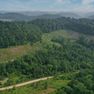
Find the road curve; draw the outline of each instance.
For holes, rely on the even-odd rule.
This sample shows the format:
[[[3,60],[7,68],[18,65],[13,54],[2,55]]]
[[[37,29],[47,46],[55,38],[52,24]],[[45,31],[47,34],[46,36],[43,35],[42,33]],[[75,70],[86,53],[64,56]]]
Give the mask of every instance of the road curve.
[[[0,91],[10,90],[11,89],[24,86],[30,84],[34,83],[45,80],[53,78],[51,75],[50,77],[46,77],[38,79],[25,82],[18,84],[5,87],[1,88],[0,87]]]

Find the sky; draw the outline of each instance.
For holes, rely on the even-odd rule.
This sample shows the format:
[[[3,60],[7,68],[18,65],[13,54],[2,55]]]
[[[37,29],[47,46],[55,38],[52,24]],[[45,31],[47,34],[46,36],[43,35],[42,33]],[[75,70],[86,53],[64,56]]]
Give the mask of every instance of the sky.
[[[94,0],[0,0],[0,11],[57,11],[72,12],[90,12],[94,11]]]

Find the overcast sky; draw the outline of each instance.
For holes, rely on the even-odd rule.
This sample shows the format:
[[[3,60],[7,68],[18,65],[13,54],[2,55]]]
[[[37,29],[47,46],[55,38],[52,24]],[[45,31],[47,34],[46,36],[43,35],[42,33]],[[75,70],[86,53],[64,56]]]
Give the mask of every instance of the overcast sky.
[[[38,10],[43,11],[66,11],[81,12],[89,12],[94,11],[94,0],[0,0],[0,11],[40,11]]]

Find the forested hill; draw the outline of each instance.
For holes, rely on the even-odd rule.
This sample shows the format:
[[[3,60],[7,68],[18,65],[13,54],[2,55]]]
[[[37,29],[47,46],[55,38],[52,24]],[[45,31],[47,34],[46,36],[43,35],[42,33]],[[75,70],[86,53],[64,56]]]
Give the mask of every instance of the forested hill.
[[[0,87],[2,87],[19,83],[33,79],[38,78],[49,76],[53,76],[58,74],[71,73],[77,72],[73,78],[72,77],[68,75],[70,77],[62,77],[63,83],[65,79],[69,83],[65,84],[68,86],[57,87],[60,85],[56,85],[56,86],[58,90],[51,88],[57,92],[52,94],[94,94],[94,80],[93,82],[94,76],[94,47],[94,22],[93,20],[85,19],[79,19],[67,18],[61,17],[63,18],[49,19],[39,19],[28,22],[0,22],[0,74]],[[12,93],[10,89],[11,93],[0,92],[0,94],[15,94],[17,93],[15,88],[13,89],[16,93]],[[29,89],[28,91],[23,91],[26,92],[22,94],[28,94],[30,93]],[[35,90],[39,93],[35,93],[38,94],[43,94]],[[18,45],[23,46],[19,48]],[[35,87],[38,86],[36,83]],[[19,52],[20,48],[22,50]],[[28,47],[24,47],[27,46],[28,44]],[[61,83],[61,79],[60,82],[58,83]],[[29,86],[32,87],[32,85]],[[15,53],[18,52],[20,53]],[[89,71],[84,71],[87,70]]]
[[[86,19],[78,19],[70,18],[60,17],[62,18],[52,19],[39,19],[32,21],[33,24],[39,26],[42,30],[44,32],[50,32],[55,30],[62,29],[72,30],[78,32],[84,33],[85,34],[94,35],[94,20]]]
[[[70,18],[60,17],[62,18],[50,19],[37,19],[30,22],[0,22],[0,48],[4,48],[12,46],[25,44],[29,43],[31,44],[35,42],[40,40],[41,39],[41,35],[46,32],[52,32],[58,30],[64,29],[65,30],[69,30],[77,32],[86,34],[90,35],[94,35],[94,22],[93,20],[85,19],[78,19]]]

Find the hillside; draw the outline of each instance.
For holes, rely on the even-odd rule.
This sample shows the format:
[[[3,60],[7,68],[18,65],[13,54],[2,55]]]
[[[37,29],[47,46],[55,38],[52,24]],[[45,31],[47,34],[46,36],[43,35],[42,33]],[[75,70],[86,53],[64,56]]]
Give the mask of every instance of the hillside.
[[[22,45],[30,43],[32,44],[40,40],[43,33],[52,32],[57,30],[61,30],[61,29],[69,31],[74,31],[79,33],[86,34],[92,36],[94,35],[94,21],[89,19],[78,19],[68,18],[60,17],[62,18],[46,19],[40,19],[34,20],[30,22],[0,22],[0,48],[5,48],[13,46]]]
[[[77,89],[78,94],[94,94],[89,92],[94,92],[93,87],[94,86],[92,78],[94,78],[93,72],[94,70],[94,31],[93,20],[85,19],[80,19],[66,18],[62,17],[64,18],[48,19],[40,19],[34,20],[30,22],[0,22],[0,87],[4,87],[13,85],[26,82],[32,80],[45,77],[53,76],[55,78],[53,79],[49,79],[46,81],[41,82],[32,84],[31,85],[27,85],[24,87],[19,88],[15,88],[11,90],[2,92],[0,92],[2,94],[6,93],[9,94],[15,94],[15,92],[18,94],[24,93],[22,94],[29,94],[32,89],[32,94],[41,94],[47,92],[53,94],[63,94],[61,93],[69,94],[70,89],[74,94],[75,94]],[[89,83],[86,82],[88,81]]]
[[[64,73],[66,74],[62,74],[57,77],[50,79],[44,80],[46,81],[42,81],[35,83],[33,83],[33,84],[18,88],[17,88],[14,90],[10,90],[1,92],[1,94],[7,93],[8,94],[12,94],[10,93],[15,94],[16,91],[18,94],[23,94],[21,93],[26,94],[27,92],[27,94],[31,93],[32,94],[45,94],[43,93],[48,94],[52,94],[53,93],[54,94],[55,90],[57,90],[57,89],[62,87],[62,86],[66,87],[64,86],[68,86],[67,85],[70,81],[71,78],[69,80],[65,79],[65,80],[61,78],[66,77],[67,78],[71,76],[71,77],[73,77],[76,73],[71,73],[71,74],[70,76],[70,73]]]
[[[38,49],[40,48],[36,47],[40,45],[40,42],[36,42],[38,43],[34,43],[33,45],[28,44],[19,46],[14,47],[16,46],[13,47],[0,49],[0,61],[1,63],[4,62],[2,63],[7,62],[13,60],[22,56],[28,53],[29,52],[33,52]],[[61,30],[57,30],[59,31],[55,31],[50,33],[45,33],[43,34],[41,39],[42,39],[43,42],[49,42],[53,39],[56,38],[63,37],[70,40],[75,40],[79,39],[80,36],[83,36],[90,40],[94,40],[94,36],[87,35],[79,33],[73,31]]]
[[[0,0],[0,94],[94,94],[94,0]]]
[[[32,18],[34,17],[23,15],[25,14],[17,13],[1,13],[0,16],[0,20],[5,21],[9,21],[7,20],[12,21],[26,21],[34,19]]]
[[[22,55],[29,53],[27,52],[31,52],[35,50],[36,48],[37,50],[36,46],[40,43],[36,42],[38,43],[34,43],[32,46],[28,44],[20,46],[13,47],[0,49],[0,62],[3,63],[1,62],[11,61],[13,58],[13,60],[17,58],[18,57],[24,56]],[[59,37],[61,36],[69,39],[76,39],[80,37],[78,36],[82,36],[81,35],[75,32],[71,31],[67,32],[69,31],[63,30],[59,30],[61,31],[56,31],[49,33],[44,33],[42,37],[42,41],[46,42],[47,40],[51,40],[53,36],[54,38]],[[93,38],[92,36],[91,38]],[[89,39],[89,36],[88,37]]]
[[[94,19],[94,15],[92,15],[87,18],[91,19]]]
[[[22,23],[12,22],[0,22],[0,48],[8,48],[6,47],[21,45],[30,43],[31,44],[35,42],[40,40],[41,38],[42,32],[41,34],[40,28],[39,28],[31,23],[27,23],[23,22]]]
[[[15,71],[16,73],[11,73],[9,72],[8,75],[10,79],[13,74],[14,74],[14,78],[11,79],[9,80],[13,80],[16,77],[17,79],[20,79],[20,76],[24,76],[27,77],[27,74],[32,74],[30,78],[34,77],[34,78],[40,77],[40,76],[45,75],[46,76],[46,75],[53,75],[55,73],[54,71],[56,71],[56,73],[61,71],[69,71],[69,70],[72,70],[71,68],[68,68],[68,70],[64,68],[64,69],[62,68],[62,64],[61,67],[59,66],[56,67],[56,69],[53,69],[54,68],[54,63],[55,63],[55,65],[57,65],[57,62],[61,62],[63,60],[63,62],[66,62],[71,65],[69,67],[72,66],[71,64],[73,64],[73,61],[79,62],[77,66],[77,69],[79,69],[79,67],[78,66],[80,66],[80,59],[82,59],[83,55],[85,55],[86,57],[84,57],[87,60],[86,58],[90,54],[94,52],[91,52],[91,49],[94,49],[92,48],[93,44],[91,45],[91,42],[90,43],[88,41],[85,41],[84,39],[82,43],[81,40],[79,38],[80,35],[77,33],[72,31],[63,31],[61,30],[61,31],[52,32],[47,34],[43,34],[41,41],[38,42],[33,44],[32,47],[29,46],[27,46],[28,47],[28,49],[24,48],[22,49],[22,47],[21,47],[21,50],[23,50],[27,52],[29,51],[29,53],[25,53],[23,51],[18,51],[19,53],[17,53],[17,51],[15,50],[14,51],[12,49],[17,49],[17,50],[20,49],[20,47],[17,48],[8,48],[8,50],[5,49],[5,53],[4,53],[4,49],[3,50],[1,49],[1,51],[2,53],[1,54],[2,57],[3,57],[3,59],[7,59],[8,58],[9,59],[9,57],[4,57],[4,54],[6,55],[7,52],[9,52],[10,53],[10,59],[16,57],[16,55],[17,55],[17,57],[19,57],[17,60],[11,61],[11,60],[5,66],[7,66],[5,68],[7,67],[7,68],[11,66],[11,70],[9,69],[10,70],[4,69],[7,70],[7,72],[10,71],[12,72],[15,69]],[[89,56],[88,60],[90,60],[90,62],[93,62],[93,56],[91,55]],[[30,67],[31,65],[28,65],[29,64],[29,62],[34,62],[30,64],[35,64],[33,68],[35,69],[33,70],[32,67]],[[50,72],[49,65],[50,65],[50,62],[52,65],[51,65],[53,70],[53,73],[51,69],[51,72]],[[2,72],[3,70],[1,70],[1,72],[2,74],[1,74],[3,78],[4,74],[6,74],[5,71],[3,75],[3,72]],[[45,71],[46,72],[48,71],[48,74],[45,73],[42,73],[42,71]],[[2,69],[3,66],[3,63],[0,65],[1,69]],[[18,74],[16,74],[17,72],[19,72],[19,71],[22,73],[19,73],[20,76],[18,76]],[[33,71],[37,71],[37,74],[35,73],[32,74]],[[66,58],[63,60],[63,58],[61,60],[59,58],[63,57]],[[42,64],[42,65],[40,65],[37,67],[37,65],[40,62],[40,64]],[[77,56],[78,59],[77,60],[74,57]],[[72,59],[71,63],[68,62]],[[80,52],[78,52],[78,48],[79,48]],[[42,67],[40,71],[39,67]],[[76,54],[72,56],[73,53]],[[71,41],[71,40],[75,40],[75,41]],[[24,73],[24,71],[28,71]],[[87,48],[88,46],[90,49]],[[23,54],[23,56],[21,55],[20,54]],[[84,49],[84,47],[87,49]],[[57,56],[54,55],[57,54]],[[74,70],[77,70],[74,68]],[[77,38],[77,36],[79,37]],[[89,43],[87,44],[87,42]],[[13,51],[13,53],[11,51]],[[14,51],[16,51],[15,53]],[[68,52],[66,53],[66,51]],[[72,50],[73,52],[71,52]],[[18,56],[17,54],[19,54]],[[25,56],[24,54],[26,54]],[[22,57],[20,58],[20,56]],[[46,63],[48,64],[46,65]],[[21,68],[23,66],[23,68]],[[43,67],[45,67],[45,69]],[[22,46],[25,47],[25,46]],[[79,55],[80,55],[80,58]],[[58,70],[61,69],[61,70]],[[25,80],[26,78],[24,79]],[[33,51],[33,53],[32,52]],[[75,66],[75,64],[74,65]],[[24,70],[23,69],[24,68]]]
[[[90,35],[94,35],[94,21],[89,19],[77,19],[71,18],[59,17],[61,18],[51,19],[41,19],[33,20],[32,23],[37,26],[40,27],[43,32],[51,32],[57,30],[66,29],[64,30],[69,30],[82,33]]]

